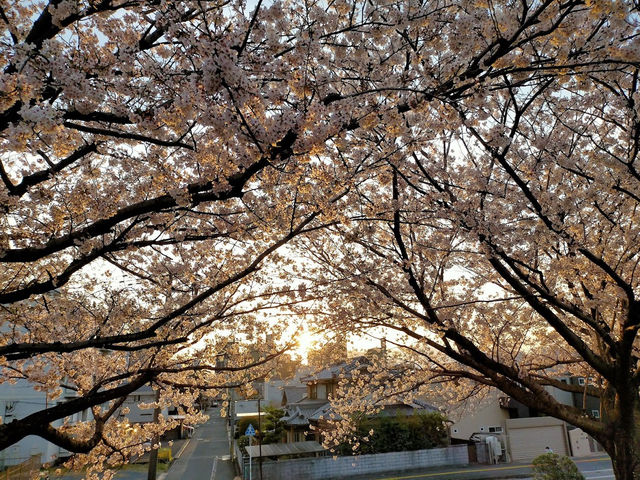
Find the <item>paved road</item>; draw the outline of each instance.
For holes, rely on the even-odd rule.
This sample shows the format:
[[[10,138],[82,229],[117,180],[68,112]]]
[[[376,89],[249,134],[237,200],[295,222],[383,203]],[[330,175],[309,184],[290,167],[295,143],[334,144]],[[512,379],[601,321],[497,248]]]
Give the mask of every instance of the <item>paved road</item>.
[[[210,418],[206,423],[197,427],[190,441],[181,453],[179,458],[174,461],[163,480],[232,480],[234,476],[232,465],[229,459],[229,449],[225,419],[220,417],[220,409],[212,409],[207,412]]]
[[[473,465],[462,467],[442,468],[419,471],[352,477],[352,480],[459,480],[502,479],[506,480],[516,479],[531,480],[532,471],[530,464],[522,462],[492,466]],[[574,460],[587,480],[615,480],[608,455],[597,456]]]
[[[233,480],[235,475],[229,457],[229,451],[225,419],[221,418],[219,409],[212,409],[207,412],[210,418],[206,423],[197,427],[192,438],[186,443],[179,453],[179,457],[172,464],[168,472],[158,475],[158,479],[171,480]],[[131,470],[125,470],[118,471],[115,478],[119,480],[147,480],[147,471]],[[62,480],[77,480],[84,478],[82,474],[70,473],[60,477],[54,475],[50,478]]]

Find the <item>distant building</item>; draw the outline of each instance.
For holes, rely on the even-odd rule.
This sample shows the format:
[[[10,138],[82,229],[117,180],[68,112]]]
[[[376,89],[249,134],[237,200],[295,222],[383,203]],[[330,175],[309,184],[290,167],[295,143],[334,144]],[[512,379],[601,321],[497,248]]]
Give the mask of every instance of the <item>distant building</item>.
[[[45,393],[35,390],[32,384],[24,380],[18,380],[15,384],[5,383],[0,384],[0,414],[3,423],[8,424],[15,419],[20,419],[46,408],[74,398],[76,394],[73,390],[63,389],[62,397],[52,402],[47,401]],[[72,453],[37,436],[28,436],[0,452],[0,468],[18,464],[28,459],[33,455],[40,455],[42,464],[52,462],[59,458],[69,457]],[[130,409],[128,414],[121,413],[119,417],[127,417],[131,423],[144,423],[153,421],[153,408],[143,409],[138,406],[142,403],[151,403],[155,401],[155,393],[150,386],[143,386],[128,396],[120,409],[122,413],[124,408]],[[69,423],[83,422],[91,420],[91,411],[87,409],[69,417]],[[53,423],[54,427],[61,426],[64,420],[59,420]],[[162,413],[168,415],[166,407]]]
[[[148,423],[153,421],[154,408],[141,408],[140,405],[151,404],[155,402],[156,396],[156,392],[148,385],[144,385],[127,396],[120,409],[119,417],[123,418],[126,417],[130,423]],[[169,415],[168,407],[164,407],[160,412],[160,414],[166,417]],[[123,413],[128,410],[128,413]]]
[[[31,384],[25,380],[18,380],[15,384],[5,383],[0,384],[0,415],[4,424],[9,424],[14,420],[21,419],[55,404],[47,401],[45,393],[35,390]],[[37,436],[28,436],[0,452],[0,468],[18,464],[37,454],[41,455],[42,464],[48,462],[68,453],[59,447]],[[75,420],[80,420],[84,417],[80,413]],[[58,426],[62,422],[56,422],[53,426]]]

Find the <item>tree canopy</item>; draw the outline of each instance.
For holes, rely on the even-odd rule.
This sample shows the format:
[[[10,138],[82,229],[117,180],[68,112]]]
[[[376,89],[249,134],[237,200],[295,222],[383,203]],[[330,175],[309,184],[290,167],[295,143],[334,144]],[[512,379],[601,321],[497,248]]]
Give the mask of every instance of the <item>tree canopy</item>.
[[[314,311],[324,327],[350,332],[382,327],[405,334],[404,345],[423,361],[414,378],[416,384],[429,378],[468,379],[491,386],[592,433],[612,455],[618,479],[633,478],[638,447],[637,283],[638,129],[638,14],[634,2],[594,0],[432,1],[260,1],[54,0],[47,2],[1,2],[0,147],[0,280],[2,380],[27,379],[61,403],[0,427],[0,449],[34,433],[75,452],[125,453],[115,415],[124,396],[149,381],[163,392],[163,403],[203,388],[241,382],[236,371],[262,366],[284,346],[268,341],[260,359],[241,354],[236,338],[278,328],[260,321],[260,311]],[[564,368],[583,369],[593,392],[602,396],[607,420],[599,422],[554,401],[543,388]],[[92,423],[60,426],[52,423],[93,407]],[[318,264],[313,268],[294,257],[295,248]],[[76,393],[62,401],[61,387]]]
[[[638,120],[637,15],[631,5],[597,3],[520,3],[520,9],[506,4],[465,9],[447,27],[445,53],[455,49],[456,41],[479,47],[447,58],[456,68],[448,72],[445,61],[438,64],[455,89],[401,115],[401,122],[385,119],[370,126],[362,150],[374,156],[361,183],[350,193],[355,197],[348,219],[328,229],[329,233],[305,242],[321,273],[333,286],[325,313],[344,331],[397,331],[395,343],[405,347],[417,364],[394,386],[403,392],[413,384],[417,390],[427,381],[468,381],[497,388],[521,402],[585,430],[601,442],[614,461],[615,478],[637,478],[638,462],[638,328],[638,179],[637,164],[640,133]],[[560,403],[546,390],[548,386],[600,397],[603,420],[596,420],[584,410]],[[418,35],[411,46],[417,58],[436,58],[434,43]],[[566,385],[557,378],[569,372],[587,378],[586,387]],[[421,84],[441,78],[431,70],[412,79]],[[493,32],[480,47],[470,39],[481,32]],[[417,72],[408,53],[404,77]]]

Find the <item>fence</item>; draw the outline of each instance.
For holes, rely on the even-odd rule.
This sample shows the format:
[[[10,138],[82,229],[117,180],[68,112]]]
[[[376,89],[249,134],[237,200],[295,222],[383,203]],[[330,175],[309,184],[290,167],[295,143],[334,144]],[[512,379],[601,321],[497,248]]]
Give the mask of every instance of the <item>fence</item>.
[[[489,464],[493,463],[494,457],[487,443],[480,442],[473,445],[469,445],[470,454],[470,459],[472,463]],[[475,459],[471,458],[473,454],[471,454],[472,448],[475,455]]]
[[[234,448],[235,459],[237,463],[238,469],[237,471],[243,472],[245,467],[245,465],[244,456],[247,454],[243,454],[243,453],[238,445],[237,441],[234,439],[232,439]],[[247,461],[248,463],[248,458]],[[248,464],[247,467],[248,469]]]
[[[273,461],[264,461],[262,465],[262,480],[294,480],[302,478],[306,480],[322,480],[360,475],[373,474],[395,471],[449,465],[465,465],[469,463],[469,458],[467,445],[457,445],[444,448],[365,455],[349,457],[313,457],[289,460]],[[244,480],[249,480],[248,459],[244,461],[243,476]],[[253,459],[253,479],[259,479],[257,459]]]
[[[38,477],[39,472],[41,465],[41,454],[33,455],[25,461],[19,464],[9,467],[0,473],[0,480],[31,480]]]

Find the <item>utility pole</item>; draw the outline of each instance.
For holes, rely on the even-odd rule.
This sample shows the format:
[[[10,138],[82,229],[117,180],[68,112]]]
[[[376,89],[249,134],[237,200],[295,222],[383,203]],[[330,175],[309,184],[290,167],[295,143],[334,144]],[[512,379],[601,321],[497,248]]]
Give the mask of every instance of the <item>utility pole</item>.
[[[157,433],[154,433],[152,440],[152,448],[150,452],[150,455],[148,467],[148,475],[147,480],[156,480],[157,467],[158,457],[158,452],[159,448],[155,448],[155,445],[159,443],[160,439]],[[156,406],[153,413],[153,423],[155,426],[158,422],[160,413],[160,407],[159,403],[160,397],[160,391],[161,390],[157,389],[155,398]]]
[[[261,425],[261,399],[262,398],[258,397],[258,415],[259,447],[259,468],[260,480],[262,480],[262,459],[262,439],[263,433]]]
[[[227,411],[229,428],[229,441],[230,457],[232,462],[233,462],[235,455],[235,395],[234,388],[227,388],[228,394],[228,401],[229,403]]]

